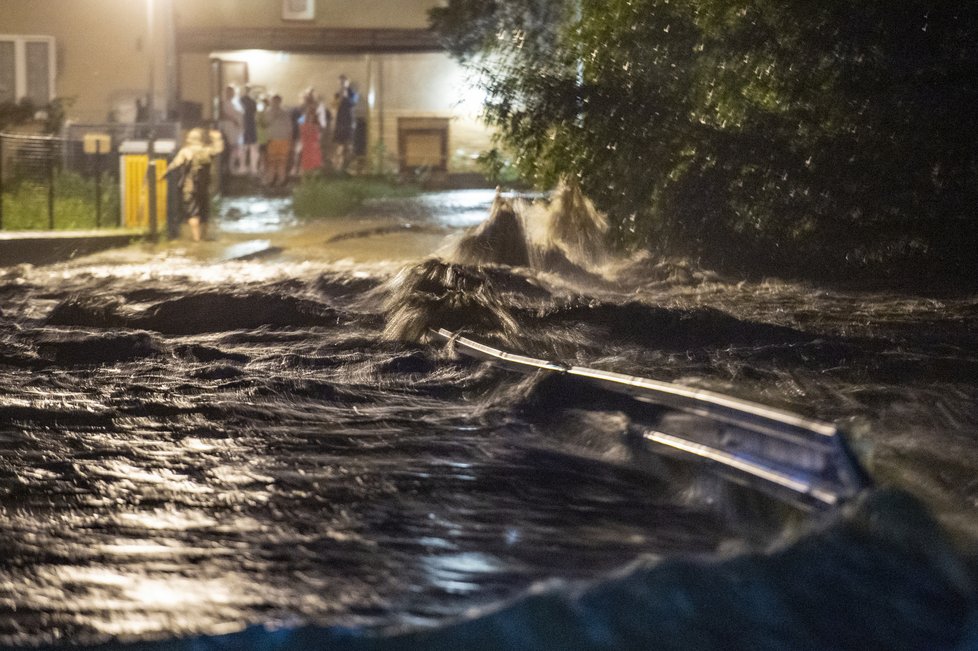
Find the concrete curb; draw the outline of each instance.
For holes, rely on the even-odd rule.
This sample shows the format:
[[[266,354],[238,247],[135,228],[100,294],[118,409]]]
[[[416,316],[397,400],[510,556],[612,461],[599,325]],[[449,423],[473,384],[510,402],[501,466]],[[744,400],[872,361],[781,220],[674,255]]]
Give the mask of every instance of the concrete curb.
[[[12,232],[0,232],[0,267],[10,266],[27,263],[37,265],[51,264],[112,248],[126,246],[144,234],[138,231],[65,231],[43,232],[26,231]]]

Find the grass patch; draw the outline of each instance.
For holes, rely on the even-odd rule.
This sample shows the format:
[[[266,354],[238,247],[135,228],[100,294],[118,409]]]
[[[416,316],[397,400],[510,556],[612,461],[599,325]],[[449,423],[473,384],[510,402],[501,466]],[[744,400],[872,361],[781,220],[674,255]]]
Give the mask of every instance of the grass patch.
[[[307,218],[323,218],[344,216],[356,210],[369,199],[399,198],[416,196],[420,191],[416,186],[397,184],[382,178],[367,178],[363,177],[334,179],[319,177],[308,177],[301,180],[293,192],[293,210],[298,217]]]
[[[87,230],[96,228],[96,197],[94,180],[72,173],[56,174],[54,185],[54,230]],[[48,184],[34,181],[21,181],[2,194],[3,206],[2,229],[7,231],[24,230],[50,230]],[[120,203],[118,185],[111,177],[105,176],[102,180],[101,214],[100,227],[116,227],[119,221],[118,214]]]

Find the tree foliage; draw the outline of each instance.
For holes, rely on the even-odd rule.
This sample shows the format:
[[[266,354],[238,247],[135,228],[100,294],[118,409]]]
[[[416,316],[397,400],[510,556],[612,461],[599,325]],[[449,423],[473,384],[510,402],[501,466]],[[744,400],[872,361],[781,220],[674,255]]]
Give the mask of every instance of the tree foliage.
[[[925,0],[844,2],[837,0],[452,0],[432,13],[432,21],[452,53],[481,70],[489,95],[485,116],[516,155],[519,167],[544,186],[561,177],[574,177],[611,217],[619,240],[702,257],[713,264],[767,271],[839,270],[940,256],[962,263],[975,241],[978,187],[978,4]]]

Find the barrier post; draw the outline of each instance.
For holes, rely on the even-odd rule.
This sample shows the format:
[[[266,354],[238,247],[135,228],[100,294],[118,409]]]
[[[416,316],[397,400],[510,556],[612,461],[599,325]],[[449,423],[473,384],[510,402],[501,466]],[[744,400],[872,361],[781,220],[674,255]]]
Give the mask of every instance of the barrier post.
[[[0,230],[3,230],[3,217],[4,201],[3,166],[4,152],[3,150],[4,138],[2,133],[0,133]]]
[[[83,152],[90,157],[94,157],[95,177],[95,218],[96,228],[101,228],[102,216],[102,179],[104,163],[104,154],[111,152],[111,134],[95,132],[84,133],[83,142]]]
[[[157,237],[157,205],[156,162],[150,154],[147,169],[146,181],[147,183],[147,195],[149,236],[152,241],[155,241]]]
[[[47,141],[48,142],[47,155],[48,179],[48,206],[49,230],[54,230],[55,226],[54,207],[55,197],[54,148],[54,141],[53,137],[49,137]]]
[[[100,151],[96,156],[95,196],[96,206],[96,229],[101,228],[102,198],[101,178],[102,176],[102,165],[103,155]]]

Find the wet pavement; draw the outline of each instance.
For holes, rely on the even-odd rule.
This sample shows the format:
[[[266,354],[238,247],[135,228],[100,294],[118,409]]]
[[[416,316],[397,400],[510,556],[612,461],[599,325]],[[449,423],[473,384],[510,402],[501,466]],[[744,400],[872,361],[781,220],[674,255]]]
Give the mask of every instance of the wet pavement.
[[[453,235],[485,219],[495,194],[493,190],[476,189],[427,193],[410,202],[410,209],[405,211],[405,201],[371,200],[351,216],[317,219],[299,219],[291,211],[291,199],[255,196],[229,197],[224,200],[219,214],[213,221],[207,242],[191,242],[184,226],[179,239],[154,244],[145,242],[87,257],[85,263],[131,263],[161,258],[172,259],[185,258],[191,262],[267,259],[287,264],[334,262],[339,263],[401,263],[437,254],[451,244]]]
[[[0,232],[0,268],[21,264],[50,264],[104,250],[127,245],[141,236],[138,232],[118,229],[92,231],[26,231]]]

